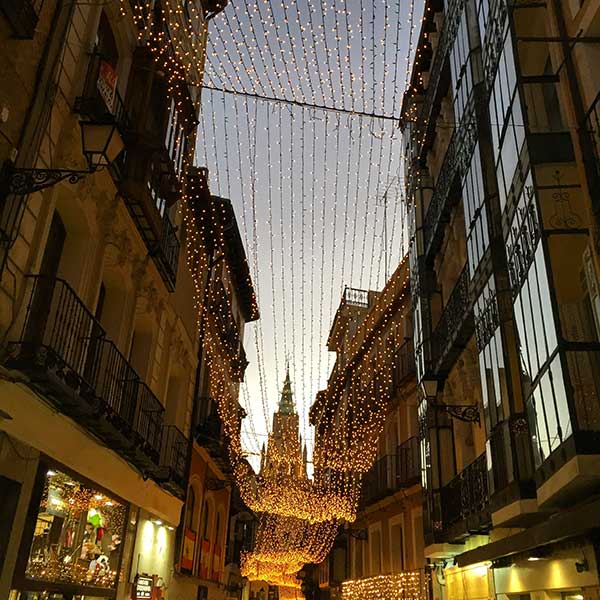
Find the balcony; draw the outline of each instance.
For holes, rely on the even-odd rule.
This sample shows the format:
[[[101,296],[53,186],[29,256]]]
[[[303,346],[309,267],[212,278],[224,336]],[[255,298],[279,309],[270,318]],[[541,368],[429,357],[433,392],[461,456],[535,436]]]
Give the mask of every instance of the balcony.
[[[38,22],[40,13],[44,0],[0,0],[0,11],[8,21],[12,30],[14,37],[18,39],[33,39]]]
[[[185,497],[186,483],[187,465],[189,441],[181,431],[176,426],[168,426],[164,429],[159,472],[156,478],[170,492],[182,499]]]
[[[439,172],[435,181],[434,190],[423,221],[425,255],[431,259],[439,249],[444,237],[446,225],[449,221],[452,210],[459,200],[461,193],[460,176],[467,173],[478,136],[475,111],[477,102],[481,102],[485,96],[485,90],[482,83],[478,83],[471,91],[460,123],[453,133]]]
[[[177,229],[171,221],[167,211],[167,199],[159,180],[147,178],[154,170],[152,159],[148,154],[138,149],[127,146],[120,158],[111,165],[112,175],[117,181],[129,212],[147,248],[149,255],[153,260],[168,290],[173,292],[175,288],[180,250],[180,242],[177,235]]]
[[[363,508],[400,490],[412,486],[420,481],[420,458],[418,438],[415,436],[410,438],[397,447],[396,454],[386,455],[377,460],[368,472],[364,475],[361,501],[361,507]]]
[[[201,397],[197,400],[201,407],[207,407],[208,409],[205,414],[200,417],[195,432],[195,438],[199,445],[206,449],[208,453],[218,466],[223,473],[230,473],[231,469],[228,447],[223,431],[222,421],[216,408],[216,400],[208,397]]]
[[[487,533],[491,527],[491,516],[489,506],[488,476],[485,451],[445,486],[441,490],[442,523],[444,539],[451,542],[460,540],[470,534]]]
[[[116,88],[117,77],[113,67],[105,60],[99,52],[91,52],[82,92],[75,100],[74,111],[79,114],[97,122],[115,122],[121,134],[124,138],[131,129],[131,125],[124,102]]]
[[[435,52],[429,73],[429,79],[424,100],[419,111],[418,122],[420,133],[417,137],[422,145],[419,152],[421,152],[435,131],[436,116],[435,109],[445,94],[445,86],[450,82],[450,77],[447,59],[457,33],[463,9],[465,4],[465,0],[450,0],[447,5],[442,31],[439,38],[439,42]]]
[[[369,291],[350,287],[345,287],[343,294],[342,302],[347,305],[368,308],[370,304],[369,299]]]
[[[391,388],[392,395],[394,395],[400,390],[403,385],[415,375],[416,369],[413,341],[409,341],[396,350],[393,356],[391,374],[392,377]]]
[[[6,363],[9,368],[19,369],[28,376],[31,386],[62,412],[75,420],[101,439],[112,449],[145,473],[154,476],[159,465],[163,431],[164,409],[159,401],[112,342],[106,336],[104,329],[66,281],[37,275],[30,275],[31,289],[21,335],[18,340],[10,343]]]
[[[447,374],[475,331],[475,323],[472,303],[470,295],[470,282],[468,266],[466,264],[459,276],[445,305],[439,320],[432,334],[432,339],[435,368],[438,374]]]

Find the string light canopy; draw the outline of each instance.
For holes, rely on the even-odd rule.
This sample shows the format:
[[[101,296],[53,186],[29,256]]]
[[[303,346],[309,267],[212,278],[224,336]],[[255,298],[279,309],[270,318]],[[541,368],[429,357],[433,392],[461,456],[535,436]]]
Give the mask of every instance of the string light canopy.
[[[407,67],[414,53],[412,38],[420,14],[413,1],[392,6],[361,2],[356,11],[338,0],[328,2],[255,0],[231,4],[215,21],[208,36],[208,20],[198,3],[162,0],[159,8],[145,0],[121,0],[121,11],[135,19],[140,45],[147,50],[163,79],[190,140],[198,124],[198,159],[211,170],[211,185],[218,195],[231,199],[240,217],[248,257],[248,285],[255,293],[249,302],[258,316],[258,305],[271,307],[272,323],[267,335],[260,321],[254,326],[248,386],[252,400],[259,399],[265,423],[264,436],[269,434],[269,386],[280,380],[280,371],[287,356],[301,395],[300,418],[304,441],[313,444],[306,428],[308,409],[329,369],[322,350],[325,333],[344,285],[349,282],[365,289],[379,289],[388,277],[387,265],[397,263],[407,248],[406,207],[402,197],[401,143],[395,122],[399,116],[403,56]],[[390,395],[389,347],[363,341],[368,366],[332,378],[326,392],[345,409],[323,419],[314,454],[314,477],[256,474],[248,462],[241,431],[243,412],[238,402],[239,384],[244,375],[239,359],[226,344],[233,299],[216,286],[204,287],[205,276],[213,267],[214,256],[226,247],[222,208],[216,203],[198,203],[208,192],[207,180],[188,177],[181,204],[185,231],[186,255],[194,283],[194,299],[208,359],[209,393],[215,400],[228,442],[233,471],[242,495],[252,509],[263,514],[256,548],[246,559],[248,573],[266,573],[284,589],[296,590],[286,578],[298,569],[298,561],[321,562],[330,549],[340,520],[354,520],[362,475],[372,463]],[[255,445],[257,418],[251,414],[249,431]],[[182,162],[186,174],[193,163],[190,150]],[[384,308],[382,320],[390,319],[395,306]],[[234,279],[230,263],[222,261],[227,277]],[[274,460],[283,465],[290,457],[273,453]],[[199,123],[194,122],[203,89]],[[246,409],[256,410],[256,401]]]
[[[428,596],[428,588],[427,583],[429,575],[421,569],[394,574],[390,574],[345,581],[341,585],[341,600],[396,600],[400,598],[408,600],[425,600]]]

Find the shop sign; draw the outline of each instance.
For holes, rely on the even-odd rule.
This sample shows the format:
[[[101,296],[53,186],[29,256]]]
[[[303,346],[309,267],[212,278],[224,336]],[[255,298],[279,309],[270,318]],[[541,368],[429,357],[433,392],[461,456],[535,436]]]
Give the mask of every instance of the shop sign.
[[[148,600],[152,599],[153,595],[154,579],[150,576],[141,575],[137,575],[135,582],[134,595],[134,600]]]
[[[101,60],[100,65],[97,86],[99,93],[110,112],[113,112],[116,93],[117,81],[117,74],[113,67],[108,62]]]

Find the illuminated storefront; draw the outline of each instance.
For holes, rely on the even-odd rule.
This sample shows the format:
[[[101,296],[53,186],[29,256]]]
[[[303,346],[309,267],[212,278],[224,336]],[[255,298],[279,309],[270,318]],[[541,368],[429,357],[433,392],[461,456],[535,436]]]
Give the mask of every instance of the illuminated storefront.
[[[13,581],[11,600],[33,600],[90,597],[115,597],[121,565],[123,544],[129,508],[127,504],[79,477],[64,471],[59,467],[48,467],[41,465],[37,479],[37,492],[32,496],[30,515],[19,553],[20,557]]]

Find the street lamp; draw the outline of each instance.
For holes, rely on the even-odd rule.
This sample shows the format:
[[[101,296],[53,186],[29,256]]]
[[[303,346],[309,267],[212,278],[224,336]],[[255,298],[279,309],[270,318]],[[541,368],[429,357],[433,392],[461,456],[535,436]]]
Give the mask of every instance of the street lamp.
[[[8,195],[24,196],[52,186],[61,181],[66,180],[72,184],[79,182],[87,175],[109,164],[115,160],[124,147],[123,141],[114,122],[80,121],[82,140],[82,152],[86,159],[88,166],[87,170],[63,169],[21,168],[15,167],[12,161],[5,161],[0,174],[0,197]]]
[[[124,143],[117,129],[116,122],[108,123],[89,121],[80,121],[82,140],[82,151],[87,160],[90,172],[93,172],[100,167],[107,166],[115,160],[124,148]]]

